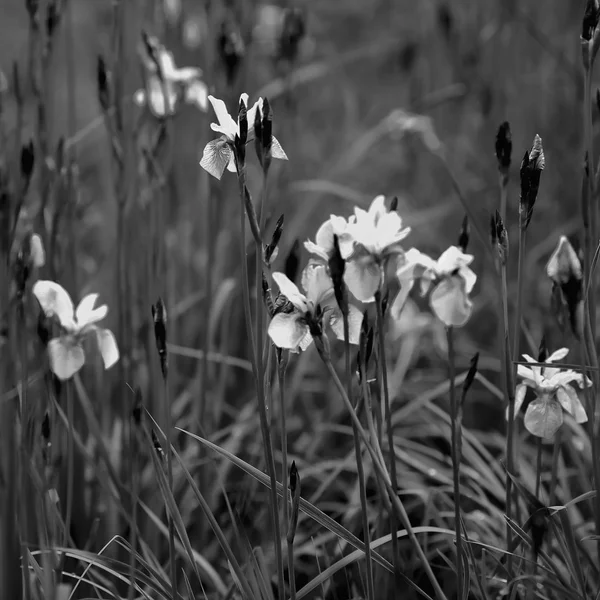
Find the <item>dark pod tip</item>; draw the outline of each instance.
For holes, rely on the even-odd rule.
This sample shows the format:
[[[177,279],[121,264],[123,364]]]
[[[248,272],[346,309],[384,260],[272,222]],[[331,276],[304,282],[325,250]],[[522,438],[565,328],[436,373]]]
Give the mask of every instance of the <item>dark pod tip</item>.
[[[295,494],[296,488],[299,483],[299,473],[294,460],[293,460],[290,468],[289,481],[289,485],[292,496],[296,495]]]
[[[458,239],[458,245],[462,252],[465,253],[467,252],[470,236],[470,229],[468,217],[469,216],[465,215],[462,221]]]
[[[545,362],[548,357],[548,350],[546,344],[545,336],[542,336],[539,346],[538,351],[538,362],[543,363]]]
[[[469,369],[463,385],[463,393],[466,394],[472,385],[475,379],[478,369],[479,351],[471,358]]]
[[[581,36],[583,40],[588,41],[592,39],[595,30],[598,25],[600,14],[597,3],[597,0],[587,0],[582,21],[582,27]]]

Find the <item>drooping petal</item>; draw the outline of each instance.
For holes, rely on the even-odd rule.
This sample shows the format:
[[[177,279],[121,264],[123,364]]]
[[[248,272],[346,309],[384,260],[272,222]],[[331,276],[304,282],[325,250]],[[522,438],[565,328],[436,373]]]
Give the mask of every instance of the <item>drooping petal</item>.
[[[524,419],[525,426],[529,432],[538,437],[551,439],[563,423],[563,416],[562,409],[558,402],[545,396],[545,397],[534,399],[528,406]]]
[[[458,274],[464,279],[465,283],[465,287],[467,294],[471,293],[475,285],[477,280],[477,276],[470,268],[465,266],[459,269]]]
[[[202,158],[199,165],[206,170],[210,174],[214,177],[220,180],[225,170],[233,159],[233,153],[227,142],[222,138],[210,141],[205,147]],[[235,163],[234,168],[235,171]]]
[[[300,292],[298,288],[285,274],[278,272],[273,272],[273,279],[277,284],[281,292],[294,306],[298,310],[302,313],[305,313],[308,309],[307,298]]]
[[[563,408],[572,415],[577,423],[585,423],[588,419],[587,415],[576,390],[571,385],[566,385],[563,387],[559,387],[556,392],[558,400]]]
[[[88,294],[80,301],[75,314],[78,326],[81,330],[86,326],[98,322],[106,317],[108,310],[108,308],[105,304],[94,309],[95,303],[98,297],[98,294]]]
[[[451,246],[441,254],[437,262],[437,266],[438,274],[443,275],[449,275],[459,268],[469,265],[473,261],[474,257],[468,254],[464,254],[457,246]]]
[[[280,313],[274,316],[269,325],[268,329],[268,333],[276,347],[293,350],[299,347],[301,342],[305,341],[306,334],[309,333],[307,325],[300,320],[297,312],[288,314]]]
[[[200,80],[195,80],[188,84],[185,89],[184,99],[186,103],[195,105],[205,113],[208,109],[208,89],[205,83]]]
[[[211,129],[218,132],[222,133],[232,140],[234,139],[236,134],[238,131],[238,127],[237,123],[228,112],[225,103],[209,94],[208,99],[212,105],[218,120],[219,124],[211,123]]]
[[[309,240],[304,242],[304,246],[309,253],[319,257],[321,259],[326,262],[328,261],[329,257],[326,251],[319,245],[314,243]]]
[[[105,369],[108,369],[118,362],[120,356],[116,340],[114,335],[110,330],[106,329],[96,328],[96,336],[99,350],[102,357]]]
[[[514,412],[515,416],[519,414],[520,410],[525,399],[527,390],[527,386],[522,384],[518,384],[516,390],[515,396],[514,403],[515,401]]]
[[[522,364],[517,365],[517,375],[525,380],[530,382],[534,385],[538,385],[538,382],[536,380],[536,376],[534,372],[531,368],[526,367]]]
[[[329,274],[325,266],[320,264],[308,264],[302,273],[302,286],[306,294],[307,299],[314,306],[322,304],[334,295],[333,283]]]
[[[349,304],[348,307],[348,334],[349,344],[358,345],[362,326],[363,314],[356,306]],[[336,308],[331,314],[329,324],[333,332],[338,339],[344,341],[345,337],[344,332],[343,316],[340,310]]]
[[[52,371],[60,380],[68,380],[77,372],[81,369],[85,362],[85,355],[82,347],[74,339],[68,336],[51,339],[48,345],[49,364]]]
[[[458,276],[452,276],[441,281],[436,286],[430,296],[430,305],[433,311],[440,320],[448,327],[461,327],[465,325],[471,316],[472,308],[472,303],[468,297],[466,292],[464,280]]]
[[[566,371],[561,371],[554,375],[549,381],[550,384],[556,386],[563,386],[569,384],[573,382],[577,382],[580,388],[584,388],[584,380],[582,374],[572,370],[564,370]],[[588,387],[592,385],[592,382],[586,376],[585,386]]]
[[[358,259],[347,262],[344,274],[344,279],[350,291],[356,299],[362,302],[369,302],[373,301],[374,294],[380,288],[382,275],[380,266],[369,256],[365,256]]]
[[[48,280],[38,280],[34,285],[32,290],[45,314],[49,317],[56,316],[63,327],[70,330],[74,328],[74,307],[71,298],[64,288],[55,282]]]
[[[414,279],[405,279],[400,282],[401,287],[397,295],[392,304],[390,314],[394,320],[399,320],[411,290],[412,290],[414,283]]]

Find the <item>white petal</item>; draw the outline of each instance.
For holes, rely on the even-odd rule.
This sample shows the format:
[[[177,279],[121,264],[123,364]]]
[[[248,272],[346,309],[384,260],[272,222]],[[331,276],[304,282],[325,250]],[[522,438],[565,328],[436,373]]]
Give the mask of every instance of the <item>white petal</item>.
[[[86,326],[97,322],[105,318],[108,311],[108,306],[103,305],[94,309],[94,305],[98,297],[98,294],[88,294],[80,301],[75,314],[78,327],[82,328]]]
[[[576,390],[571,385],[566,385],[563,387],[559,387],[556,392],[558,401],[565,410],[574,417],[577,423],[585,423],[588,419],[586,412],[580,400]]]
[[[334,293],[333,283],[329,274],[325,266],[318,264],[310,264],[303,270],[302,277],[302,285],[308,300],[314,306],[323,302],[330,297],[333,297]]]
[[[55,282],[47,280],[38,280],[34,285],[32,289],[33,293],[37,298],[44,313],[49,317],[56,316],[63,327],[70,329],[74,328],[74,307],[71,298],[64,288]]]
[[[472,303],[466,293],[464,280],[458,276],[452,276],[452,277],[442,280],[434,289],[430,297],[430,304],[433,311],[440,320],[448,327],[461,327],[465,325],[471,316],[472,308]]]
[[[583,376],[579,373],[570,369],[565,371],[561,371],[553,376],[549,381],[549,383],[555,386],[563,386],[569,384],[573,382],[577,382],[581,388],[583,385]],[[592,384],[588,378],[586,383],[588,387]]]
[[[562,409],[557,401],[546,398],[535,398],[529,405],[524,418],[524,424],[528,431],[534,435],[541,438],[551,439],[563,423],[563,416]]]
[[[381,282],[381,267],[369,256],[347,262],[344,274],[344,279],[350,291],[356,299],[362,302],[371,302],[375,293],[379,289]]]
[[[272,158],[284,160],[289,160],[279,141],[272,135],[271,154]]]
[[[518,376],[533,383],[533,384],[537,386],[536,375],[533,370],[523,365],[517,365],[517,372]]]
[[[527,390],[527,386],[521,384],[516,387],[515,400],[514,399],[515,404],[514,411],[515,416],[519,414],[520,410],[525,399]]]
[[[104,364],[105,369],[108,369],[118,362],[120,356],[116,340],[114,335],[110,330],[98,328],[96,330],[96,334],[98,345]]]
[[[406,280],[406,279],[400,282],[401,286],[399,291],[391,307],[391,315],[394,320],[399,320],[400,318],[407,299],[414,284],[414,280],[410,279]]]
[[[233,151],[231,151],[230,154],[229,161],[227,165],[227,169],[228,171],[233,173],[237,173],[237,169],[235,161],[235,157]]]
[[[85,362],[85,357],[83,348],[68,337],[53,338],[48,344],[48,350],[50,367],[54,374],[61,380],[65,380],[69,379],[77,372],[81,369]]]
[[[308,309],[307,298],[302,294],[300,292],[296,285],[284,274],[279,272],[273,272],[273,279],[277,284],[281,292],[300,312],[305,313]]]
[[[355,306],[349,303],[348,310],[348,318],[349,344],[358,345],[360,338],[363,317],[363,313]],[[344,341],[344,330],[343,317],[340,310],[338,309],[332,313],[329,323],[332,330],[338,339]]]
[[[300,321],[298,313],[295,312],[290,314],[280,313],[274,316],[269,325],[268,333],[275,345],[280,348],[291,349],[297,349],[305,339],[308,329],[307,325]]]
[[[314,243],[309,240],[304,242],[304,246],[309,253],[317,256],[324,261],[328,261],[329,257],[326,251],[320,246]]]
[[[464,254],[457,246],[451,246],[440,256],[437,262],[438,274],[450,274],[461,267],[469,265],[473,261],[474,257],[472,255]]]
[[[172,75],[171,79],[173,81],[185,83],[191,83],[195,80],[198,80],[202,75],[202,71],[200,68],[192,67],[184,67],[175,70]]]
[[[569,349],[564,347],[559,349],[554,352],[547,358],[545,362],[549,362],[548,363],[560,361],[566,357],[569,353]]]
[[[373,200],[369,208],[368,213],[370,218],[376,223],[386,214],[389,214],[385,206],[385,196],[381,195],[377,195]]]
[[[471,293],[476,283],[477,279],[477,275],[468,267],[464,266],[464,267],[459,268],[458,274],[463,278],[465,282],[465,286],[467,294]]]
[[[224,139],[220,138],[208,143],[205,147],[203,152],[203,156],[199,165],[214,177],[220,180],[224,171],[228,166],[233,156],[232,150]]]
[[[227,110],[225,103],[221,100],[209,95],[208,98],[212,105],[220,125],[211,124],[211,128],[216,131],[223,133],[232,139],[234,138],[238,130],[237,122],[230,115]]]
[[[546,269],[548,277],[559,284],[563,284],[567,282],[571,276],[579,280],[582,278],[582,270],[581,263],[574,249],[566,236],[561,236],[557,247],[548,262]]]
[[[145,89],[139,89],[134,93],[133,98],[134,103],[138,106],[144,106],[146,102],[146,93]]]
[[[193,104],[205,113],[208,109],[208,88],[201,80],[195,80],[185,87],[185,94],[184,98],[186,103]]]
[[[177,95],[171,83],[167,81],[161,82],[157,76],[149,76],[146,85],[146,101],[150,110],[155,117],[160,118],[174,114],[177,101]],[[167,103],[164,102],[166,97]]]

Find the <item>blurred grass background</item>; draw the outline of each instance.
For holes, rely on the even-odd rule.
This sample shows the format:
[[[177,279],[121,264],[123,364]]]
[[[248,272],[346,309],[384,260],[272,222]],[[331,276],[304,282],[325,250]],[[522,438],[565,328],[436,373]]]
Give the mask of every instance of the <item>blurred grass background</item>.
[[[549,310],[550,290],[543,267],[560,234],[576,233],[583,159],[581,128],[582,72],[580,66],[579,28],[584,2],[517,0],[464,2],[437,0],[319,0],[294,3],[305,11],[307,32],[297,61],[291,68],[272,59],[272,30],[263,22],[265,5],[255,2],[214,2],[182,1],[179,17],[169,23],[159,2],[128,1],[124,96],[130,97],[143,83],[135,50],[142,28],[162,38],[180,66],[202,66],[211,92],[233,109],[241,92],[268,96],[274,109],[274,131],[289,156],[289,162],[273,165],[268,208],[268,231],[280,214],[285,214],[285,230],[275,268],[281,271],[295,241],[313,238],[318,225],[332,213],[347,215],[355,204],[365,207],[377,193],[400,197],[399,213],[414,230],[407,243],[435,256],[456,241],[463,212],[445,170],[416,137],[395,135],[385,120],[396,108],[430,116],[453,170],[484,231],[499,199],[493,141],[500,122],[509,120],[514,138],[508,218],[509,240],[517,240],[518,164],[537,132],[543,140],[547,162],[529,236],[524,314],[534,345],[545,334],[551,349],[570,342],[555,325]],[[163,294],[174,317],[169,338],[174,345],[201,350],[208,335],[211,351],[244,359],[247,348],[239,290],[238,203],[235,178],[227,173],[218,186],[197,166],[215,116],[184,106],[170,124],[167,142],[158,159],[166,182],[160,193],[144,194],[143,185],[135,190],[140,209],[128,222],[130,270],[145,269],[143,255],[153,250],[145,211],[160,211],[148,219],[164,219],[165,276],[150,292]],[[97,56],[111,56],[111,2],[98,0],[71,0],[67,18],[61,19],[46,80],[50,149],[64,136],[75,155],[79,171],[79,195],[72,247],[77,249],[74,278],[81,293],[98,290],[110,307],[113,328],[119,317],[116,277],[116,199],[110,141],[98,99],[96,77]],[[422,489],[448,483],[434,471],[449,460],[444,446],[421,455],[410,441],[432,435],[429,410],[416,401],[446,379],[444,332],[418,301],[405,329],[390,337],[392,390],[403,424],[403,487]],[[322,462],[350,453],[348,429],[332,436],[343,409],[327,386],[318,360],[309,354],[296,360],[289,376],[291,452],[312,491],[339,467]],[[199,394],[206,395],[211,431],[233,423],[236,428],[222,434],[230,449],[258,466],[262,459],[247,369],[212,366],[208,376],[201,374],[197,357],[171,356],[177,394],[173,410],[184,427]],[[495,283],[481,244],[473,234],[470,249],[479,278],[472,321],[458,336],[458,370],[464,371],[476,350],[481,352],[480,371],[497,384]],[[0,65],[10,85],[13,62],[26,74],[28,57],[28,19],[23,0],[3,0],[0,28]],[[132,339],[122,345],[131,384],[153,394],[144,350],[150,302],[146,289],[132,289]],[[229,87],[220,62],[215,32],[229,18],[239,26],[247,49],[238,76]],[[468,411],[468,426],[495,430],[504,409],[495,397],[480,386]],[[242,485],[239,512],[248,515],[247,527],[260,540],[267,518],[263,508],[247,506],[256,491]],[[36,105],[30,86],[24,83],[24,138],[35,137]],[[338,494],[357,494],[332,478],[325,509],[334,512],[345,503]],[[8,95],[2,105],[9,132],[16,106]],[[260,188],[260,171],[254,162],[248,172],[250,190]],[[109,375],[118,400],[122,383],[116,368]],[[212,280],[212,305],[205,303],[206,280]],[[212,229],[214,248],[207,248],[206,235]],[[35,184],[27,203],[37,206]],[[516,284],[516,268],[511,268],[511,284]],[[148,138],[155,124],[146,122]]]

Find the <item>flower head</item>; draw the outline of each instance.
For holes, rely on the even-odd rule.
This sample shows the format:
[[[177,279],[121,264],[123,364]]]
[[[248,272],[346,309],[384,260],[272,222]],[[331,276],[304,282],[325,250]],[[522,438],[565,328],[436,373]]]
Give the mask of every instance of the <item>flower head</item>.
[[[147,104],[152,113],[159,118],[174,115],[181,102],[195,105],[205,113],[208,108],[208,88],[201,78],[202,70],[195,67],[178,68],[171,53],[154,37],[145,35],[139,49],[139,53],[146,72],[145,89],[139,90],[134,94],[134,102],[140,106]]]
[[[317,231],[315,238],[315,242],[308,240],[304,242],[305,249],[317,260],[328,262],[334,252],[334,235],[341,236],[345,233],[348,225],[347,220],[342,217],[331,215],[329,219],[322,224]]]
[[[235,157],[233,148],[236,137],[240,135],[240,126],[239,121],[234,120],[227,110],[225,103],[209,94],[208,98],[217,116],[218,123],[211,123],[211,129],[223,135],[205,146],[202,159],[200,164],[205,170],[218,179],[222,177],[225,168],[231,172],[236,172]],[[240,97],[240,101],[247,109],[247,116],[248,130],[246,143],[253,142],[255,135],[254,125],[257,111],[262,115],[263,107],[263,99],[259,98],[253,106],[248,109],[248,94],[244,93]],[[271,157],[287,161],[287,156],[276,138],[272,135]]]
[[[474,258],[471,254],[464,254],[457,246],[450,246],[436,261],[414,248],[405,253],[405,262],[396,273],[401,285],[401,289],[392,306],[392,316],[397,319],[400,315],[406,299],[416,280],[420,279],[422,295],[426,293],[432,285],[434,286],[430,296],[430,306],[437,317],[448,327],[460,327],[465,325],[471,315],[472,309],[472,303],[469,296],[477,280],[475,273],[469,267]]]
[[[590,387],[593,383],[587,378],[572,370],[564,370],[551,366],[534,366],[530,368],[523,365],[518,365],[518,376],[522,378],[522,383],[517,385],[515,397],[515,414],[517,414],[523,404],[528,386],[534,391],[536,397],[529,405],[525,413],[524,422],[525,426],[529,432],[538,437],[545,438],[552,438],[563,422],[563,410],[572,415],[577,423],[583,423],[587,421],[587,416],[579,397],[577,390],[572,384],[577,383],[579,388]],[[566,348],[561,348],[549,356],[544,362],[549,365],[564,358],[570,351]],[[532,363],[538,362],[528,355],[523,355],[526,361]]]
[[[119,352],[114,335],[110,330],[101,328],[95,324],[106,317],[109,308],[105,305],[94,308],[99,294],[89,294],[82,299],[76,309],[69,295],[63,287],[54,282],[40,279],[33,287],[33,292],[46,316],[56,318],[61,328],[61,335],[50,340],[48,344],[48,350],[51,369],[60,380],[70,379],[85,364],[85,354],[83,348],[83,341],[90,334],[94,334],[106,369],[114,365],[119,360]]]
[[[375,293],[380,289],[383,277],[383,268],[387,259],[391,256],[402,256],[404,252],[400,243],[410,232],[410,228],[403,228],[401,218],[396,211],[388,211],[385,205],[385,196],[381,195],[375,198],[367,211],[356,207],[355,214],[350,217],[344,230],[338,235],[341,255],[346,260],[345,279],[348,288],[357,299],[363,302],[371,302]]]
[[[289,312],[286,310],[276,313],[271,321],[268,331],[269,335],[276,346],[294,351],[308,349],[314,337],[322,334],[323,326],[328,324],[338,339],[344,340],[343,317],[335,299],[332,281],[324,265],[316,264],[309,264],[302,273],[302,284],[305,294],[301,293],[297,286],[282,273],[274,272],[273,277],[279,287],[280,291],[288,300],[291,305]],[[349,305],[349,340],[351,344],[358,344],[363,314],[353,305]]]

